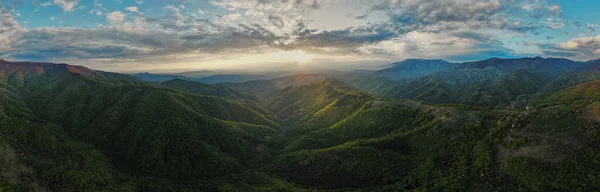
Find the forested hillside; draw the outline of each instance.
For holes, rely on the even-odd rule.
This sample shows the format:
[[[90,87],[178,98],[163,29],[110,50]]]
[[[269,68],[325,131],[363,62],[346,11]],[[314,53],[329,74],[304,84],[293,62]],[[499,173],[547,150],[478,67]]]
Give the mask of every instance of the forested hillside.
[[[571,85],[556,91],[540,94],[550,82],[555,82],[587,65],[560,59],[525,58],[510,60],[491,59],[484,61],[451,65],[439,71],[399,81],[371,73],[353,72],[336,79],[315,75],[300,75],[238,83],[205,84],[178,79],[156,84],[144,82],[130,76],[93,70],[83,67],[61,64],[52,64],[0,62],[0,169],[0,191],[597,191],[600,187],[600,131],[600,101],[597,81]],[[522,94],[538,96],[513,106],[498,104]],[[382,97],[389,94],[435,103]],[[366,92],[355,87],[362,87],[375,93]]]
[[[536,58],[506,59],[493,58],[485,60],[454,64],[442,69],[436,66],[429,68],[433,72],[396,81],[384,75],[357,73],[350,73],[340,77],[354,87],[372,92],[380,96],[387,97],[419,100],[431,103],[448,103],[487,106],[507,105],[521,95],[531,95],[550,90],[554,91],[598,78],[589,69],[594,67],[593,61],[585,63],[572,61],[565,59],[534,57]],[[430,66],[430,60],[414,60],[410,63],[422,61],[424,66]],[[390,68],[381,71],[387,71],[395,68]]]

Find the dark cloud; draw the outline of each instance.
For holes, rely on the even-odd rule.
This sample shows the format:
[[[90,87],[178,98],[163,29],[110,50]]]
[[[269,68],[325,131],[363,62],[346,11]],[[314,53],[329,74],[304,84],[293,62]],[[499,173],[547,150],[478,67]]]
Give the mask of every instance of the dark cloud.
[[[285,23],[282,17],[278,16],[279,15],[270,14],[268,17],[268,19],[274,26],[282,28],[280,27],[282,27],[286,24]]]
[[[453,60],[458,60],[462,61],[469,60],[475,60],[486,59],[492,57],[521,57],[515,54],[514,50],[506,48],[502,42],[487,35],[481,33],[473,32],[460,32],[455,34],[455,36],[459,37],[473,40],[475,42],[475,46],[472,49],[472,51],[464,54],[451,56],[446,59]]]
[[[542,26],[531,23],[527,24],[516,20],[510,20],[506,14],[505,10],[511,5],[511,1],[492,0],[490,1],[427,1],[407,2],[401,1],[396,4],[385,3],[374,6],[373,10],[386,12],[389,15],[391,23],[399,25],[398,29],[402,29],[406,31],[414,31],[441,32],[469,29],[475,30],[486,29],[495,29],[508,30],[523,33],[539,30]]]
[[[581,54],[574,51],[562,49],[555,46],[557,45],[549,44],[545,44],[543,45],[539,45],[540,49],[542,50],[542,54],[545,55],[552,57],[574,57],[581,56]]]
[[[582,56],[582,54],[576,51],[560,48],[558,45],[554,44],[537,44],[537,45],[540,49],[541,50],[543,55],[549,56],[552,57],[575,57]]]
[[[491,44],[500,45],[504,44],[502,42],[487,35],[480,33],[470,31],[468,32],[460,32],[453,34],[457,37],[471,39],[475,40],[481,44]]]
[[[298,38],[294,44],[288,46],[304,48],[327,47],[331,47],[342,48],[343,51],[355,51],[355,49],[363,45],[375,43],[391,39],[398,36],[390,26],[380,25],[377,26],[359,27],[353,27],[340,30],[323,31],[318,33],[314,30],[303,29],[301,33],[298,33]]]
[[[589,30],[594,31],[595,31],[595,27],[594,29],[595,25],[591,24],[586,24],[586,26]]]

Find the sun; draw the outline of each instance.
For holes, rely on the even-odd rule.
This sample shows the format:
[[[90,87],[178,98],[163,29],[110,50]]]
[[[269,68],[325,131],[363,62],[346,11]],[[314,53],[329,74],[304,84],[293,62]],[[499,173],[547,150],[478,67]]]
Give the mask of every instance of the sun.
[[[312,61],[313,59],[313,57],[309,54],[308,54],[304,51],[300,50],[296,50],[291,52],[290,53],[290,59],[296,62],[301,63],[307,63]]]

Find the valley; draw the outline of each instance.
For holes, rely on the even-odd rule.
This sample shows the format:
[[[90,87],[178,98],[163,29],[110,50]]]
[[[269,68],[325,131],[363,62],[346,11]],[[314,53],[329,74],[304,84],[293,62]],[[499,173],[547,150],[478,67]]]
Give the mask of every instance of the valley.
[[[452,63],[441,60],[410,60],[393,64],[380,71],[354,71],[335,76],[315,74],[299,74],[245,81],[199,82],[177,76],[148,80],[130,75],[98,71],[75,65],[0,61],[0,152],[7,154],[0,162],[4,174],[0,178],[0,191],[595,191],[600,188],[600,168],[599,76],[594,75],[597,61],[577,62],[563,59],[538,58],[492,59],[463,63]],[[511,108],[511,101],[522,95],[527,95]]]

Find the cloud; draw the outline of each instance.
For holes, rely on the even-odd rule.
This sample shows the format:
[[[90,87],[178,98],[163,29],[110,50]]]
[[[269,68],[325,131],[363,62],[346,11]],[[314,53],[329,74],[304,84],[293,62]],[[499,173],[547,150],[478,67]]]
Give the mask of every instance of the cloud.
[[[137,12],[135,13],[139,12],[138,7],[132,6],[131,7],[127,7],[126,10],[132,12]]]
[[[97,0],[94,0],[93,3],[94,7],[98,8],[102,8],[103,6],[103,4]]]
[[[586,24],[586,28],[587,28],[592,31],[595,31],[595,27],[599,26],[595,24]]]
[[[228,22],[231,22],[237,20],[241,17],[241,14],[237,13],[232,13],[234,14],[228,14],[221,17],[224,20]]]
[[[0,27],[0,54],[14,58],[47,61],[78,61],[87,62],[93,60],[146,61],[150,58],[158,61],[170,62],[174,55],[228,57],[236,53],[253,53],[303,50],[309,53],[330,56],[350,55],[354,58],[385,58],[394,59],[411,57],[448,58],[455,60],[469,60],[494,56],[515,56],[515,51],[496,38],[507,34],[515,37],[540,34],[546,37],[545,30],[565,28],[566,23],[562,15],[562,8],[537,2],[516,3],[512,0],[464,0],[456,1],[434,0],[220,0],[209,1],[219,9],[207,11],[198,9],[190,13],[179,5],[164,5],[164,15],[130,14],[141,11],[135,6],[109,12],[100,1],[95,0],[89,14],[105,15],[106,24],[99,24],[97,28],[46,28],[22,29],[10,11],[3,13],[3,23]],[[546,54],[565,55],[579,51],[545,44],[542,49]],[[53,0],[54,4],[58,1],[73,3],[69,10],[74,10],[78,1]],[[15,31],[9,26],[16,26],[22,30],[18,33],[1,31]],[[594,54],[596,50],[590,50],[588,54]],[[539,43],[529,45],[541,47]]]
[[[109,24],[113,25],[118,24],[124,23],[126,15],[123,12],[119,11],[115,11],[107,14],[106,13],[106,18]]]
[[[575,38],[567,41],[567,42],[559,44],[557,47],[564,50],[575,51],[581,54],[581,57],[586,58],[594,58],[600,56],[600,35],[597,36],[593,37],[591,37]]]
[[[559,18],[555,18],[551,17],[552,18],[546,18],[548,19],[544,22],[546,25],[546,26],[552,29],[560,29],[565,27],[566,25],[566,24],[563,20]]]
[[[11,49],[13,43],[25,29],[22,27],[13,14],[13,4],[5,5],[0,1],[0,57],[2,54],[2,52]]]
[[[61,7],[64,11],[68,12],[72,12],[78,3],[78,0],[53,0],[53,3],[56,5]]]
[[[552,13],[556,15],[558,15],[562,14],[562,10],[561,6],[557,5],[550,5],[549,7],[548,5],[548,10]]]
[[[540,49],[541,50],[543,55],[554,57],[563,57],[572,58],[581,57],[582,55],[580,52],[573,50],[564,49],[554,44],[537,44],[537,45]]]
[[[143,0],[136,0],[136,2],[138,5],[142,5],[144,3]]]
[[[104,15],[103,14],[103,12],[95,9],[92,10],[88,13],[93,14],[94,14],[98,16]]]
[[[586,60],[593,59],[600,57],[600,35],[594,37],[590,37],[574,38],[562,43],[556,44],[536,44],[540,49],[544,55],[552,56],[557,57],[566,57],[574,59]]]

